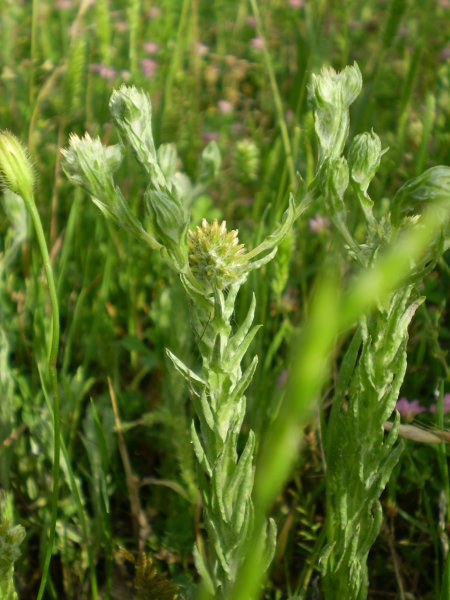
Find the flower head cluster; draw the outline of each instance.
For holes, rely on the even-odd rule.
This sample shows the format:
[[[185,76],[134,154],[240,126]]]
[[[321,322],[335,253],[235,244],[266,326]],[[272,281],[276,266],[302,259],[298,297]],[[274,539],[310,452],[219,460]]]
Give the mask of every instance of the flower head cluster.
[[[243,244],[239,244],[238,235],[238,230],[227,231],[225,220],[220,225],[216,219],[210,224],[204,218],[201,224],[193,231],[188,231],[189,261],[192,272],[198,281],[208,288],[221,290],[238,281],[242,276],[242,258],[245,252]]]

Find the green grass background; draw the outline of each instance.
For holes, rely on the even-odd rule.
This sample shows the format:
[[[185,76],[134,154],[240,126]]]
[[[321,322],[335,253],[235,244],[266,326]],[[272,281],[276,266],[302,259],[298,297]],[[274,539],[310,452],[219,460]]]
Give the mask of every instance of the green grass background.
[[[189,432],[191,414],[186,387],[167,364],[165,346],[192,365],[198,358],[190,343],[189,312],[176,279],[159,258],[98,217],[95,207],[66,181],[61,171],[59,148],[67,144],[69,132],[97,134],[107,143],[116,143],[107,108],[110,91],[124,81],[142,87],[152,96],[156,142],[176,142],[184,171],[195,180],[199,155],[209,139],[217,139],[224,158],[221,175],[192,206],[194,220],[220,218],[239,228],[242,241],[252,248],[279,221],[298,170],[308,184],[314,172],[316,148],[306,86],[312,73],[328,63],[338,69],[357,60],[364,78],[363,93],[351,109],[353,134],[374,128],[389,151],[371,188],[381,214],[399,185],[431,165],[450,163],[450,3],[444,0],[290,1],[175,0],[114,2],[0,0],[0,129],[9,129],[28,145],[38,178],[37,199],[57,280],[62,335],[59,361],[63,444],[62,483],[55,547],[47,592],[49,598],[171,598],[175,592],[190,597],[196,577],[190,553],[201,526]],[[0,276],[0,485],[14,494],[15,518],[28,532],[15,573],[20,598],[34,598],[38,587],[50,521],[51,468],[53,441],[49,404],[42,390],[49,387],[45,366],[49,335],[49,306],[36,241],[25,216],[16,219],[13,235],[6,210],[0,212],[1,251],[18,242]],[[447,448],[409,443],[383,497],[386,524],[369,558],[372,598],[448,598],[444,566],[449,492]],[[311,290],[333,247],[332,231],[312,232],[308,220],[321,210],[313,205],[262,275],[254,275],[239,300],[243,316],[253,291],[258,299],[255,322],[264,324],[253,346],[261,361],[248,396],[248,423],[264,440],[279,407],[293,338],[310,313]],[[318,557],[324,513],[324,470],[319,419],[328,409],[341,352],[337,349],[331,374],[323,389],[321,409],[309,423],[294,470],[272,509],[279,526],[278,549],[265,593],[266,598],[315,598],[318,587]],[[423,291],[429,302],[419,310],[410,330],[409,363],[402,394],[427,406],[449,388],[448,348],[450,331],[446,317],[449,277],[448,257],[427,277]],[[132,511],[107,378],[115,394],[141,512],[149,525],[145,539]],[[123,166],[118,179],[135,212],[142,215],[141,196],[147,182],[131,158]],[[446,415],[423,414],[424,424],[446,427]],[[252,139],[254,151],[241,154],[239,140]]]

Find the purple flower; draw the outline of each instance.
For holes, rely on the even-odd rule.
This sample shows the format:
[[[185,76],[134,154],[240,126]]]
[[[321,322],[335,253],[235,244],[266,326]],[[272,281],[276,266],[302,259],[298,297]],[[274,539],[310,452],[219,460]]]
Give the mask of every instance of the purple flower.
[[[443,400],[443,410],[444,414],[448,414],[450,411],[450,394],[445,394]],[[434,403],[430,406],[429,410],[432,414],[437,412],[437,405]]]
[[[416,414],[422,413],[426,411],[426,408],[421,405],[418,400],[409,401],[408,399],[403,397],[398,400],[396,404],[396,408],[400,414],[402,416],[408,420],[412,420]]]
[[[98,74],[102,78],[108,81],[111,81],[115,79],[117,75],[116,70],[111,67],[101,64],[91,64],[89,68],[93,72]]]
[[[203,132],[202,136],[205,142],[217,141],[219,138],[219,133],[217,132]]]
[[[144,76],[150,78],[154,76],[158,65],[157,62],[152,59],[143,59],[141,62],[141,68]]]
[[[262,51],[264,47],[264,41],[263,39],[259,37],[254,37],[256,38],[251,39],[250,43],[252,48],[255,50],[260,51]]]
[[[159,45],[156,43],[151,41],[143,44],[143,48],[145,51],[146,52],[150,54],[157,54],[159,50]]]

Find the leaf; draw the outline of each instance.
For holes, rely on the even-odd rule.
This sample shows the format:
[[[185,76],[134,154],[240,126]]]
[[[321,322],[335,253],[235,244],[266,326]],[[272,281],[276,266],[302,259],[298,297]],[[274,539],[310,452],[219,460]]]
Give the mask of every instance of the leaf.
[[[253,463],[255,443],[255,433],[250,429],[246,444],[228,486],[225,496],[225,503],[228,513],[232,519],[232,528],[237,535],[241,530],[246,513],[247,504],[251,501],[251,494],[253,486],[254,476],[254,468]]]
[[[207,387],[207,382],[197,375],[190,369],[168,349],[166,349],[166,353],[172,362],[177,371],[190,383],[197,384],[203,387]]]

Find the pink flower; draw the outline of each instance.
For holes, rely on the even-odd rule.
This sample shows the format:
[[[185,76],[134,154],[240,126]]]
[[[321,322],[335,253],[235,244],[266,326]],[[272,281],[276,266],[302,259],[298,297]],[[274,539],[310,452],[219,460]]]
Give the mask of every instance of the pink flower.
[[[418,400],[409,401],[408,399],[403,397],[396,402],[396,408],[400,414],[402,416],[408,420],[412,420],[416,414],[422,413],[426,411],[426,408],[421,405]]]
[[[159,50],[159,46],[157,43],[153,42],[148,42],[143,44],[143,48],[145,51],[146,52],[150,54],[157,54]]]
[[[101,64],[91,64],[89,68],[93,72],[98,74],[102,78],[106,80],[111,81],[115,79],[117,75],[116,70],[111,67]]]
[[[226,100],[220,100],[218,103],[218,107],[219,111],[223,114],[229,114],[233,113],[233,107],[232,103]]]
[[[314,217],[309,220],[309,227],[312,232],[316,233],[320,233],[326,230],[329,226],[329,219],[317,213]]]
[[[141,62],[141,68],[144,76],[150,78],[154,76],[158,65],[157,62],[151,59],[143,59]]]
[[[55,8],[62,10],[67,10],[72,8],[73,6],[72,0],[57,0],[55,3]]]
[[[304,7],[304,0],[289,0],[289,2],[288,3],[291,8],[298,9]]]
[[[254,16],[250,15],[251,16],[247,16],[246,20],[246,24],[250,27],[255,27],[256,25],[256,19]]]
[[[252,48],[258,51],[259,51],[263,50],[264,46],[264,41],[262,38],[258,37],[251,39],[250,43]]]

